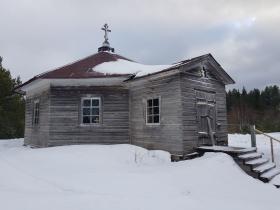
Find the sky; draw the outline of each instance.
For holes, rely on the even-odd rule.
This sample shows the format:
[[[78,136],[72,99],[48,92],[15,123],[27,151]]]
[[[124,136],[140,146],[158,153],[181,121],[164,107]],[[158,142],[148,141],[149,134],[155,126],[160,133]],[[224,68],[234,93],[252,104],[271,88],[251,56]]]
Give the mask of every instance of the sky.
[[[100,1],[94,0],[0,0],[0,54],[3,58],[3,66],[9,69],[14,77],[19,76],[25,81],[38,74],[69,63],[95,53],[102,44],[104,33],[100,28],[107,22],[112,31],[109,35],[109,41],[118,54],[122,55],[138,62],[146,64],[168,64],[205,54],[210,52],[237,83],[227,88],[240,88],[244,86],[248,89],[262,88],[267,85],[280,84],[280,0],[165,0],[104,0]]]

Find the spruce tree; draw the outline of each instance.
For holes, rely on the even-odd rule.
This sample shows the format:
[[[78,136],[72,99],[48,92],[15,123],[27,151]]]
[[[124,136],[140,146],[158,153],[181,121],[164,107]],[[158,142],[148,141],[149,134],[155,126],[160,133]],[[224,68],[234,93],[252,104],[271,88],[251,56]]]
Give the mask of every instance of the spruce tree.
[[[20,78],[18,77],[14,79],[12,77],[9,70],[4,68],[2,64],[3,60],[1,56],[0,61],[0,139],[16,138],[23,137],[24,133],[24,97],[14,92],[14,88],[21,83]]]

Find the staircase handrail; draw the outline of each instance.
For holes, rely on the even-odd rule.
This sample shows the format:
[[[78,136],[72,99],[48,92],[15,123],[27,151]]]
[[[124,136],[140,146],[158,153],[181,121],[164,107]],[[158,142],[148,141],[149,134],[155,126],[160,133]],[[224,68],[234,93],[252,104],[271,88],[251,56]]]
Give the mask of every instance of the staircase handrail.
[[[280,143],[280,140],[275,138],[275,137],[269,135],[255,128],[255,131],[258,133],[263,135],[276,141]]]
[[[270,140],[271,158],[272,162],[275,163],[274,152],[273,140],[279,143],[280,143],[280,140],[275,138],[275,137],[269,135],[255,128],[255,125],[249,127],[251,127],[251,142],[252,146],[256,147],[256,133],[262,134],[263,135],[269,138]]]

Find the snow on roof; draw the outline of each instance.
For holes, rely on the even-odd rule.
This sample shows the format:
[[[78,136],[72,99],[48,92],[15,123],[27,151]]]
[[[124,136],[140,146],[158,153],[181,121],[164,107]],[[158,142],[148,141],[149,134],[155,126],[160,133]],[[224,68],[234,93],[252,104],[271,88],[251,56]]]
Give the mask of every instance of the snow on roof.
[[[155,73],[169,68],[175,66],[175,64],[171,65],[147,65],[122,59],[118,59],[115,61],[105,62],[98,65],[93,68],[93,71],[98,72],[104,74],[134,74],[136,78],[137,77],[145,76],[146,75]]]

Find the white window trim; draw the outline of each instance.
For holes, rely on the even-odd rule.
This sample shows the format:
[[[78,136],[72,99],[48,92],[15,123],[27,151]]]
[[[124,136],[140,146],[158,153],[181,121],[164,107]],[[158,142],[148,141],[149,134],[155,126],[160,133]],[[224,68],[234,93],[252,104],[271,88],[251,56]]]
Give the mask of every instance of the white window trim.
[[[38,126],[40,121],[40,101],[41,100],[37,99],[33,101],[33,109],[32,124],[34,126]],[[36,124],[35,118],[36,120],[36,104],[38,104],[38,117],[37,115],[38,120]]]
[[[81,103],[80,118],[81,118],[80,121],[80,125],[83,126],[100,126],[101,124],[101,118],[102,116],[101,111],[102,113],[101,106],[101,97],[82,97],[81,99]],[[98,105],[99,111],[99,122],[97,123],[91,123],[93,122],[87,123],[83,123],[83,110],[84,106],[83,105],[83,101],[87,99],[91,100],[94,99],[98,99],[99,101],[99,107]],[[92,106],[90,106],[90,109],[92,109]]]
[[[159,96],[154,96],[156,97],[152,97],[146,98],[146,102],[145,104],[146,108],[145,106],[146,112],[146,118],[145,116],[146,125],[152,126],[156,126],[160,125],[161,119],[161,97]],[[152,100],[153,99],[159,99],[159,123],[148,123],[148,100]]]

